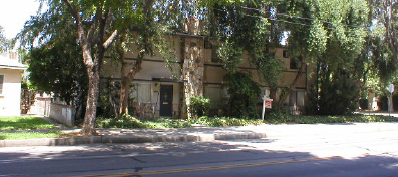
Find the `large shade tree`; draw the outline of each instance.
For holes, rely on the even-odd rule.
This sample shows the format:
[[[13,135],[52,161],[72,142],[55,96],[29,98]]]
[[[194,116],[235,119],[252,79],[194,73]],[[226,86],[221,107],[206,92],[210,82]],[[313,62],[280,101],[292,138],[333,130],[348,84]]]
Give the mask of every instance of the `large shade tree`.
[[[30,28],[24,33],[28,35],[20,35],[25,39],[29,38],[32,45],[35,40],[40,43],[50,39],[55,30],[63,28],[70,25],[74,26],[74,31],[77,35],[76,42],[81,46],[82,52],[82,57],[86,70],[88,78],[88,89],[86,109],[83,127],[81,133],[84,135],[91,135],[96,134],[95,128],[96,116],[96,111],[98,103],[99,86],[100,78],[100,69],[105,53],[120,33],[130,27],[129,23],[134,20],[138,21],[144,18],[146,14],[145,12],[152,8],[153,1],[133,1],[115,0],[109,1],[105,0],[93,1],[53,0],[49,1],[41,0],[42,7],[49,7],[44,12],[33,18],[27,24],[26,28]],[[63,35],[69,35],[67,32]]]
[[[167,63],[172,56],[174,50],[167,45],[169,41],[165,41],[169,38],[165,34],[169,22],[172,21],[174,12],[173,11],[179,4],[179,0],[169,1],[166,0],[162,1],[149,0],[142,2],[143,9],[140,18],[130,19],[122,19],[127,25],[118,37],[114,46],[113,50],[117,59],[121,65],[120,69],[121,73],[121,88],[119,94],[120,99],[117,115],[128,114],[128,97],[130,89],[130,85],[136,75],[142,68],[143,60],[145,56],[153,56],[158,52],[165,61]],[[137,57],[135,61],[131,63],[126,61],[126,57],[127,53],[136,55]],[[132,49],[132,45],[134,45],[135,49]]]
[[[86,97],[87,75],[84,71],[84,66],[80,47],[76,42],[76,36],[71,35],[61,40],[56,40],[54,39],[39,47],[31,49],[27,57],[29,80],[37,89],[49,93],[53,93],[58,97],[65,101],[66,104],[70,105],[81,106]]]

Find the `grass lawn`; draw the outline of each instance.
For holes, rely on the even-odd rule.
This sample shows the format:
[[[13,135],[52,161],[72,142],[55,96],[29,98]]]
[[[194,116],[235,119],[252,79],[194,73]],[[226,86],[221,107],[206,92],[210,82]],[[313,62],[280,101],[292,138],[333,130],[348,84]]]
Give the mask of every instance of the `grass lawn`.
[[[25,117],[19,116],[0,116],[0,130],[31,130],[46,129],[50,129],[57,128],[53,125],[48,123],[44,120],[40,118],[36,117],[29,116]],[[25,139],[48,138],[52,138],[61,137],[60,132],[56,131],[51,131],[47,133],[39,132],[1,132],[0,135],[0,140],[17,140]]]
[[[0,130],[27,130],[46,129],[51,129],[55,128],[55,126],[46,122],[46,121],[40,118],[36,117],[26,116],[28,117],[16,116],[0,116]]]
[[[38,132],[26,132],[8,133],[0,133],[0,140],[14,140],[29,139],[46,138],[54,138],[63,137],[60,133],[59,131],[51,131],[46,133]]]
[[[311,116],[298,116],[276,113],[278,114],[271,114],[266,117],[264,122],[260,119],[245,119],[225,117],[202,117],[195,119],[191,119],[183,120],[167,118],[148,119],[146,120],[139,119],[129,116],[118,118],[97,118],[97,127],[100,128],[180,128],[191,127],[191,124],[199,124],[212,127],[237,126],[241,126],[267,124],[318,124],[348,123],[363,122],[398,122],[398,118],[385,116],[373,116],[359,115],[337,116],[321,116],[317,115]]]

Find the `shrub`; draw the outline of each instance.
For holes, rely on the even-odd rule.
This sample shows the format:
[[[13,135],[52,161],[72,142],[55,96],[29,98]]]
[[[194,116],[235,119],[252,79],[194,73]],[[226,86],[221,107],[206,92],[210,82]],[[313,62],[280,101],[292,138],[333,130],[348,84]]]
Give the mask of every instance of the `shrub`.
[[[260,119],[245,119],[239,118],[221,117],[207,117],[205,116],[194,119],[187,120],[191,123],[214,127],[233,126],[240,126],[255,125],[259,125],[263,123],[264,122]]]
[[[253,118],[258,118],[259,116],[257,113],[257,103],[260,96],[261,90],[259,84],[253,81],[249,74],[239,72],[231,74],[227,74],[224,79],[228,82],[228,89],[227,89],[229,96],[230,96],[228,100],[229,107],[230,113],[229,111],[230,116],[234,117]]]
[[[198,117],[205,116],[210,107],[210,99],[202,96],[198,96],[193,95],[190,99],[190,108],[192,111],[195,117]]]
[[[361,83],[357,81],[352,79],[349,73],[341,71],[332,74],[328,73],[321,76],[320,84],[319,91],[320,89],[319,95],[315,94],[311,95],[316,98],[309,99],[313,101],[312,106],[315,106],[314,110],[316,111],[316,114],[325,115],[345,115],[352,114],[357,108],[358,103],[361,96],[361,91],[362,87]]]
[[[124,115],[120,117],[110,118],[105,118],[101,117],[97,118],[97,127],[100,128],[178,128],[191,127],[190,123],[187,122],[183,120],[174,119],[160,118],[158,119],[140,120],[128,115]]]

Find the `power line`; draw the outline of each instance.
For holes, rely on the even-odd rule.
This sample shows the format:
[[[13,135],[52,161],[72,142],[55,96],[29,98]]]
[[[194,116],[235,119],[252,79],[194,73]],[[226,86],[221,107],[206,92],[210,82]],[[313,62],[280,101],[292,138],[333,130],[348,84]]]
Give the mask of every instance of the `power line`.
[[[286,15],[281,13],[277,13],[269,11],[264,11],[260,9],[256,8],[247,7],[243,6],[238,6],[241,8],[245,9],[254,10],[260,12],[275,14],[276,16],[280,16],[284,17],[300,19],[302,20],[313,21],[317,20],[318,19],[309,18],[294,16]],[[353,25],[343,24],[344,26],[356,28],[366,28],[368,27],[363,27],[355,25]],[[320,22],[332,25],[334,24],[331,22],[320,20]],[[295,22],[291,22],[291,24],[295,24]],[[286,22],[288,22],[287,20]]]
[[[306,24],[293,22],[288,21],[275,19],[273,18],[261,17],[257,16],[245,15],[246,16],[256,18],[264,18],[272,21],[281,22],[289,24],[298,25],[310,27],[315,26],[313,25]],[[326,27],[326,29],[333,30],[335,30],[335,28]]]

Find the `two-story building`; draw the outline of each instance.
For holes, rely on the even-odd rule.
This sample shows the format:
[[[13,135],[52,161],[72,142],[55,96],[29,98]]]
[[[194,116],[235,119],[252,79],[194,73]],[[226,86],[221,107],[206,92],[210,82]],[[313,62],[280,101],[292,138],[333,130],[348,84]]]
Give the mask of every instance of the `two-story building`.
[[[0,55],[0,116],[13,116],[20,115],[21,111],[20,107],[21,105],[21,79],[23,71],[26,69],[26,65],[22,64],[18,59],[16,52],[7,52]]]
[[[221,115],[223,106],[227,101],[226,83],[222,80],[226,72],[215,55],[215,49],[210,45],[205,44],[205,36],[200,35],[200,32],[193,32],[187,29],[186,33],[172,34],[168,35],[166,39],[174,44],[173,56],[172,67],[167,68],[163,58],[158,55],[145,57],[142,64],[142,69],[135,77],[133,82],[137,87],[131,91],[130,97],[134,97],[134,101],[140,116],[149,117],[180,117],[180,109],[184,101],[183,96],[187,91],[187,87],[186,83],[190,80],[197,83],[190,87],[201,87],[198,91],[202,90],[203,95],[211,100],[211,113]],[[294,88],[294,91],[286,102],[291,107],[293,111],[301,109],[306,105],[306,95],[309,90],[309,86],[312,81],[309,74],[313,68],[307,65],[305,69]],[[295,61],[290,59],[286,49],[282,48],[278,48],[273,54],[282,61],[284,67],[283,76],[279,82],[279,88],[287,87],[292,83],[299,71],[299,65]],[[106,57],[102,70],[102,86],[110,81],[120,81],[120,64],[109,57]],[[269,94],[269,88],[266,83],[262,83],[257,73],[257,69],[249,62],[246,54],[244,55],[245,61],[239,65],[239,70],[250,74],[255,82],[261,83],[262,95]],[[136,52],[132,52],[126,56],[126,60],[133,62],[137,60]],[[133,46],[131,51],[136,51]],[[261,103],[261,97],[258,102]],[[201,25],[194,24],[198,27]],[[172,73],[175,73],[175,78]]]

